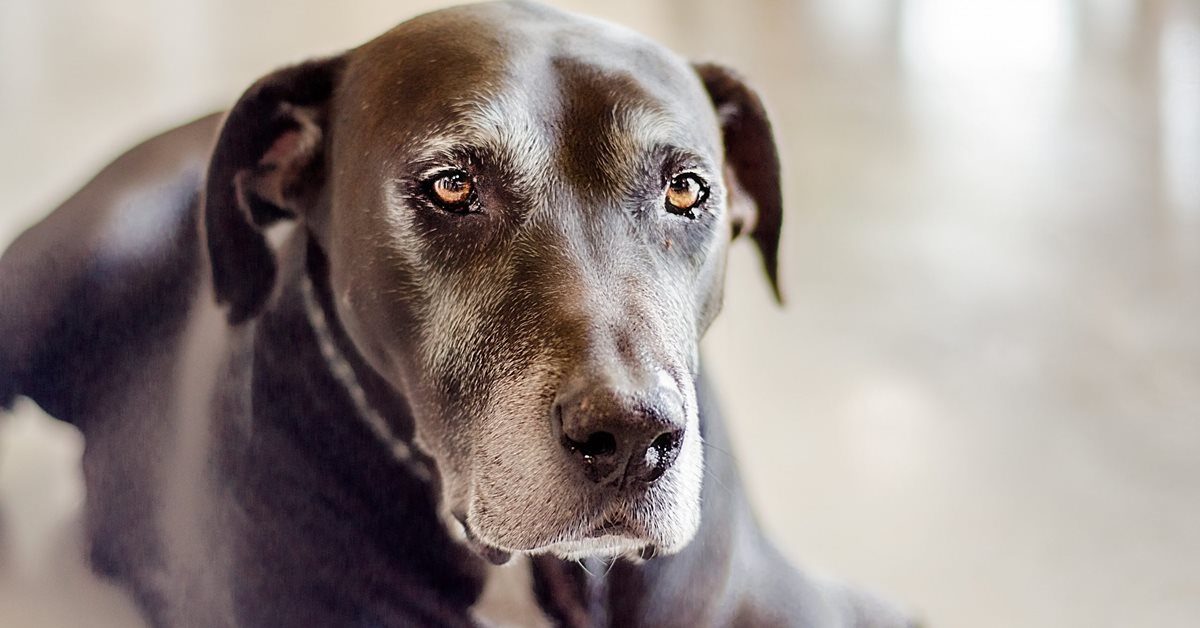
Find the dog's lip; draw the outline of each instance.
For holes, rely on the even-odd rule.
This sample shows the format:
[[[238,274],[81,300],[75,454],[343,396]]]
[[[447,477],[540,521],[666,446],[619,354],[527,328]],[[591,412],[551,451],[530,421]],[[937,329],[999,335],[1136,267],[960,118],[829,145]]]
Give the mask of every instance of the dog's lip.
[[[474,553],[485,560],[495,565],[504,565],[511,559],[512,553],[508,551],[495,547],[480,540],[473,532],[467,521],[465,516],[455,515],[455,517],[461,525],[463,530],[465,543]]]
[[[587,538],[599,538],[605,536],[636,536],[625,519],[617,517],[605,519],[605,520],[586,534]]]
[[[482,558],[495,565],[505,565],[512,557],[512,553],[508,551],[497,548],[478,540],[477,538],[470,534],[468,529],[467,541],[471,549]]]
[[[462,526],[464,544],[478,556],[495,565],[502,565],[508,562],[514,553],[523,554],[538,553],[563,543],[579,542],[605,538],[614,539],[620,538],[629,541],[649,541],[626,517],[619,515],[605,517],[596,525],[584,529],[582,534],[573,535],[574,539],[562,539],[542,547],[523,550],[510,550],[497,547],[479,538],[473,531],[465,516],[454,516]],[[646,547],[655,547],[651,544]]]

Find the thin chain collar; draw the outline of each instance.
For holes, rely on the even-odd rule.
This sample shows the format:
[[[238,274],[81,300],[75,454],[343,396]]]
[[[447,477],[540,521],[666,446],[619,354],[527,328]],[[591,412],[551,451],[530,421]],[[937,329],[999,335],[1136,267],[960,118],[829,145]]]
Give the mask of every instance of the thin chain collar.
[[[431,480],[431,473],[427,464],[415,456],[409,443],[397,436],[390,425],[369,400],[351,363],[336,344],[324,308],[319,300],[311,278],[307,273],[302,276],[301,286],[307,318],[316,336],[321,354],[334,377],[348,394],[360,419],[364,422],[375,436],[391,453],[394,458],[409,469],[420,480],[427,482]]]

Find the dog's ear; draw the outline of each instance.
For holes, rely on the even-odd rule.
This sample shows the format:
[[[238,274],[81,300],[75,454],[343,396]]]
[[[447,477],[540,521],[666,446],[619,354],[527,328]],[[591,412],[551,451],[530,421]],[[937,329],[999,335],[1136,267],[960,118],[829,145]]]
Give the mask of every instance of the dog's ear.
[[[697,62],[694,67],[708,92],[721,126],[725,153],[725,172],[729,190],[734,236],[748,232],[758,248],[776,300],[783,303],[778,277],[778,250],[782,221],[782,200],[780,180],[780,165],[771,125],[761,99],[734,71],[721,65]]]
[[[345,63],[341,57],[317,60],[281,69],[260,79],[246,91],[226,117],[210,160],[204,198],[203,225],[217,302],[229,306],[229,323],[238,324],[256,315],[272,293],[277,265],[262,230],[276,221],[301,217],[315,202],[324,184],[328,107]]]

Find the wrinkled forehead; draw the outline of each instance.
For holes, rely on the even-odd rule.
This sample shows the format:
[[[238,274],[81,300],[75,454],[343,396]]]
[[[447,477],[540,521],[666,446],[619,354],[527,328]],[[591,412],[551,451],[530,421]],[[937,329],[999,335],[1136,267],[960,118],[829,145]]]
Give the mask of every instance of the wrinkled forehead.
[[[721,146],[714,112],[697,77],[684,60],[640,35],[610,25],[531,5],[490,4],[469,6],[433,13],[410,21],[355,51],[342,94],[343,109],[361,134],[393,151],[390,158],[410,163],[431,162],[463,150],[483,153],[525,172],[559,171],[583,184],[598,171],[617,172],[634,169],[635,163],[621,163],[659,152],[670,158],[677,154],[715,168]]]

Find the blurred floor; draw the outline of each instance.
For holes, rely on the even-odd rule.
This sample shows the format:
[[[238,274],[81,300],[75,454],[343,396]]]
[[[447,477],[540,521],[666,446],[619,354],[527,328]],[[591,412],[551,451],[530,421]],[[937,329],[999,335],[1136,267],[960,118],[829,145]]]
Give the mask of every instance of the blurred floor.
[[[786,167],[785,309],[773,308],[748,246],[735,251],[725,314],[707,339],[707,357],[733,422],[736,450],[765,523],[797,562],[887,591],[919,608],[934,627],[1194,627],[1200,619],[1200,5],[1183,1],[943,0],[760,2],[610,0],[604,3],[558,2],[634,27],[693,57],[720,59],[743,70],[761,89],[775,117]],[[253,79],[279,64],[358,43],[436,2],[4,0],[0,10],[0,244],[5,244],[124,148],[150,133],[231,102]],[[0,425],[0,626],[131,626],[136,616],[119,592],[87,576],[78,529],[78,436],[26,404]]]

